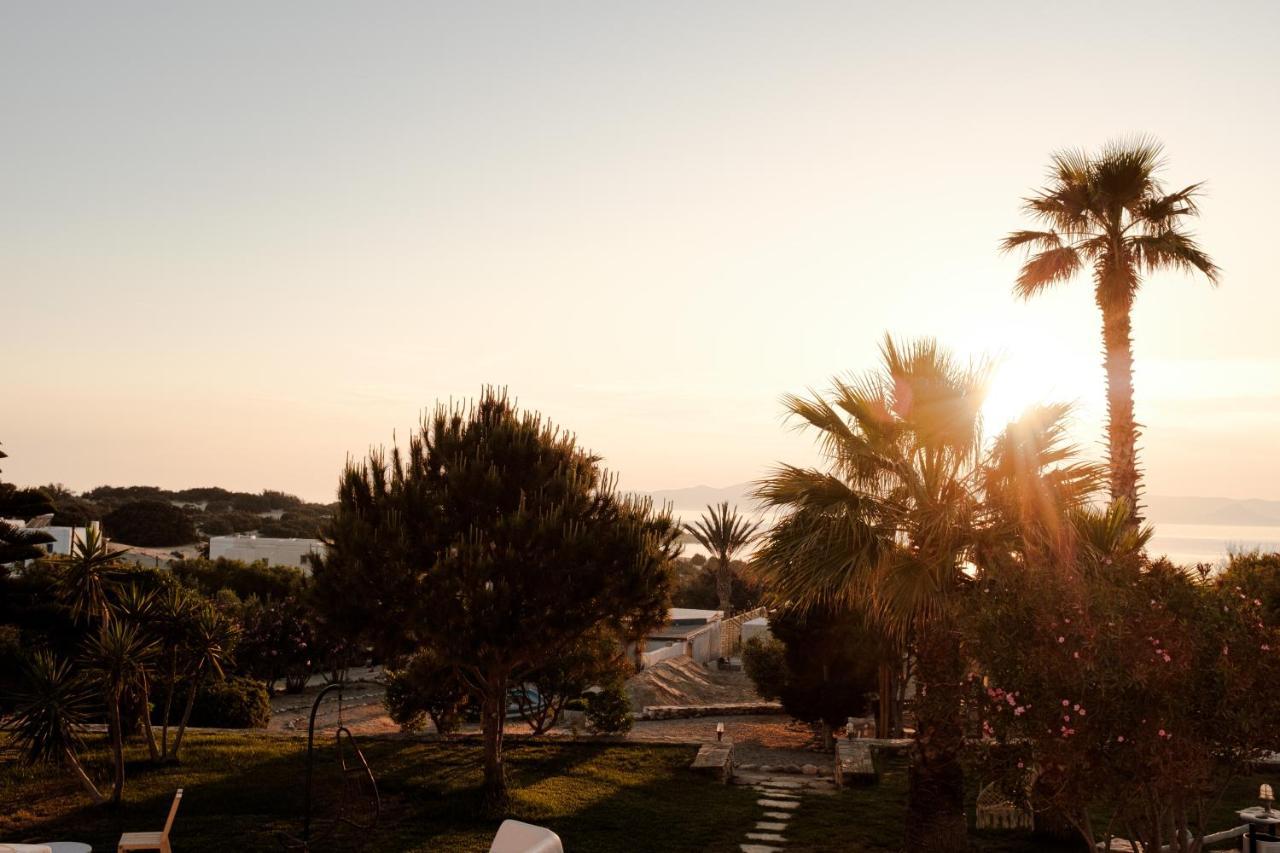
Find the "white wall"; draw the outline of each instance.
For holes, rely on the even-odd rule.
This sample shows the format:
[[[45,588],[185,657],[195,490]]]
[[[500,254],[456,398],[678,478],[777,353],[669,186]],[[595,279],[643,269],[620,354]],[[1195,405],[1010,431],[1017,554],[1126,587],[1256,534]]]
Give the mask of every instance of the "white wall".
[[[265,559],[270,565],[284,565],[297,567],[309,572],[310,566],[304,557],[311,553],[323,553],[325,546],[319,540],[298,538],[277,538],[233,535],[210,537],[210,559],[224,558],[252,562]]]

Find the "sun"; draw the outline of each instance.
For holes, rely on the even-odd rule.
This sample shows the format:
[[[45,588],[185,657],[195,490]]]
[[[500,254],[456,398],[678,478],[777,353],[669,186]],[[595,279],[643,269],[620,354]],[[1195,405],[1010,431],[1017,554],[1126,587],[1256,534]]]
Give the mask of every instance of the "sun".
[[[1091,387],[1101,382],[1090,365],[1082,365],[1071,359],[1042,357],[1030,358],[1006,355],[995,362],[982,411],[985,433],[994,434],[1019,417],[1030,407],[1041,404],[1058,403],[1072,403],[1075,416],[1087,414],[1080,407],[1092,396]]]

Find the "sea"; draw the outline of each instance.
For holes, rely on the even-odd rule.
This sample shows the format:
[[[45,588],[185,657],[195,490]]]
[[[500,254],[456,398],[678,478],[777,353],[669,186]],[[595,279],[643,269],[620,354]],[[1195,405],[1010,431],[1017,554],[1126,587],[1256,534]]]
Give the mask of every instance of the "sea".
[[[1202,563],[1218,566],[1224,565],[1230,554],[1255,551],[1270,552],[1280,551],[1280,526],[1190,524],[1157,522],[1151,522],[1155,532],[1147,551],[1153,557],[1165,556],[1175,563],[1187,566]],[[699,515],[697,508],[677,509],[675,515],[681,521],[695,521]],[[686,541],[683,552],[687,557],[699,552],[706,556],[705,549],[693,542]]]

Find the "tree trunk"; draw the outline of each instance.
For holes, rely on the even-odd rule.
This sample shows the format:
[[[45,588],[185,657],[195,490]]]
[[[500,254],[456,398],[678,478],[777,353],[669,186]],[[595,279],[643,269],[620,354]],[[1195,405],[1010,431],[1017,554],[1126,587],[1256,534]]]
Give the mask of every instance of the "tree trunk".
[[[202,669],[193,674],[189,691],[183,715],[175,734],[172,753],[168,758],[172,761],[178,761],[180,747],[194,704],[195,697],[201,682],[203,674]]]
[[[162,718],[161,747],[161,761],[167,761],[169,754],[169,726],[171,718],[172,702],[176,686],[177,664],[177,651],[176,646],[171,650],[171,657],[167,685],[166,683],[164,710]]]
[[[141,697],[144,733],[148,747],[150,760],[154,765],[160,762],[160,756],[151,720],[150,689],[149,679],[144,673],[141,688]]]
[[[120,696],[118,691],[111,696],[109,711],[110,715],[111,740],[114,764],[114,775],[112,793],[110,799],[110,804],[115,807],[121,803],[125,779],[125,772],[123,748],[123,735],[120,708]]]
[[[102,805],[106,800],[92,780],[87,774],[75,753],[69,746],[63,746],[63,755],[77,779],[91,797],[95,805]]]
[[[960,761],[963,738],[961,715],[961,686],[963,667],[958,641],[945,626],[930,626],[919,642],[917,666],[917,732],[911,753],[905,846],[907,853],[958,853],[968,850],[967,824],[964,808],[963,770]]]
[[[506,707],[507,677],[504,672],[500,675],[490,674],[483,701],[484,785],[484,808],[490,816],[502,816],[509,808],[509,799],[503,754],[503,737]]]
[[[1140,430],[1135,418],[1133,394],[1133,364],[1131,315],[1132,299],[1112,299],[1105,301],[1098,299],[1103,315],[1104,364],[1107,380],[1108,438],[1108,461],[1110,480],[1110,496],[1113,504],[1122,499],[1128,503],[1129,525],[1135,529],[1140,522],[1138,498],[1139,494],[1137,458],[1137,442]]]
[[[720,555],[715,577],[717,594],[719,601],[719,608],[726,618],[731,614],[732,571],[727,554]]]

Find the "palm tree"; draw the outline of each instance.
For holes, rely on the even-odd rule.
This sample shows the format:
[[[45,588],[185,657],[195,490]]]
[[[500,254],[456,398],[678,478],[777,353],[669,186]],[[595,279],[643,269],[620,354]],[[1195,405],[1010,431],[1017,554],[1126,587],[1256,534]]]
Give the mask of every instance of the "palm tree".
[[[1201,273],[1216,285],[1220,270],[1183,227],[1185,218],[1197,216],[1201,184],[1194,184],[1169,193],[1156,176],[1162,165],[1162,146],[1153,140],[1141,139],[1108,143],[1096,156],[1082,151],[1064,151],[1053,155],[1048,185],[1025,202],[1024,210],[1049,230],[1023,230],[1010,233],[1001,244],[1004,252],[1022,248],[1028,253],[1015,286],[1015,293],[1026,299],[1071,278],[1087,266],[1093,276],[1095,300],[1102,314],[1108,409],[1108,453],[1111,499],[1127,501],[1130,527],[1139,525],[1139,480],[1136,445],[1139,429],[1134,416],[1131,314],[1134,300],[1146,274],[1168,269]]]
[[[11,742],[21,751],[27,763],[53,762],[66,764],[96,805],[106,801],[84,769],[77,754],[82,745],[80,733],[91,717],[94,706],[95,690],[79,677],[69,664],[46,651],[38,651],[25,668],[23,684],[15,696],[15,712],[3,727],[10,733]]]
[[[140,589],[135,583],[119,591],[112,608],[119,619],[138,628],[140,635],[152,649],[152,655],[160,651],[163,634],[157,619],[157,597],[153,591]],[[152,762],[157,764],[161,759],[151,722],[151,703],[150,699],[151,675],[150,667],[145,667],[139,674],[134,695],[130,696],[131,704],[141,710],[143,728]]]
[[[224,677],[223,664],[228,660],[238,635],[238,630],[235,624],[211,607],[203,607],[194,616],[186,651],[189,663],[186,706],[175,735],[172,752],[166,757],[170,760],[177,761],[182,740],[192,712],[197,692],[204,678],[210,674],[219,679]]]
[[[169,758],[169,729],[172,718],[173,701],[181,674],[180,669],[187,643],[192,618],[196,611],[196,600],[186,588],[176,585],[167,586],[159,595],[155,604],[155,618],[152,625],[159,639],[163,661],[164,701],[161,722],[160,758],[163,762]]]
[[[727,501],[715,507],[708,505],[706,513],[695,523],[685,525],[686,531],[718,560],[716,571],[716,587],[720,609],[727,616],[731,609],[731,598],[733,574],[730,564],[733,556],[755,539],[761,526],[761,521],[751,522],[739,515],[736,505],[731,511]]]
[[[107,539],[101,535],[94,525],[86,529],[83,540],[76,536],[70,558],[57,560],[63,568],[58,585],[60,597],[71,608],[73,617],[78,621],[97,620],[102,626],[110,622],[109,591],[119,577],[119,558],[123,551],[115,552],[110,550]]]
[[[123,728],[121,718],[121,700],[127,692],[137,691],[146,674],[156,647],[141,634],[137,626],[118,620],[103,625],[97,634],[87,642],[84,655],[86,664],[97,675],[106,703],[115,770],[110,804],[117,805],[121,802],[125,779],[125,767],[123,747]]]
[[[757,496],[782,512],[755,558],[757,569],[777,600],[803,606],[837,602],[853,605],[894,645],[913,649],[917,676],[917,733],[911,757],[906,849],[913,853],[967,850],[963,776],[959,758],[963,740],[960,688],[965,669],[954,617],[954,604],[974,580],[971,561],[980,547],[1011,549],[1016,543],[1001,535],[982,499],[990,460],[983,458],[980,413],[989,371],[985,364],[960,365],[930,340],[903,345],[887,337],[881,348],[882,369],[858,378],[836,379],[830,394],[784,398],[785,407],[804,427],[816,430],[827,470],[783,465],[757,487]],[[1052,455],[1025,454],[1030,466],[1010,465],[1016,479],[1042,479],[1051,473],[1040,467],[1065,461]],[[1062,494],[1078,493],[1071,476],[1062,475]],[[1053,448],[1053,441],[1040,438],[1030,444]]]

